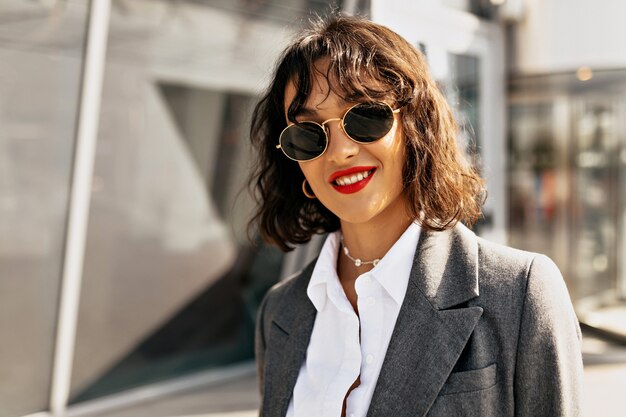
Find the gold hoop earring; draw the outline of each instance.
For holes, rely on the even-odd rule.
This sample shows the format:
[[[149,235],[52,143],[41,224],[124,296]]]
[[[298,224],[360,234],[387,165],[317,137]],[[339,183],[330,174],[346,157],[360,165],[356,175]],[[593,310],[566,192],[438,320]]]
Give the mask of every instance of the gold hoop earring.
[[[307,182],[306,178],[305,178],[302,184],[302,190],[305,196],[310,199],[316,199],[316,197],[314,193],[312,191],[309,193],[306,188]]]

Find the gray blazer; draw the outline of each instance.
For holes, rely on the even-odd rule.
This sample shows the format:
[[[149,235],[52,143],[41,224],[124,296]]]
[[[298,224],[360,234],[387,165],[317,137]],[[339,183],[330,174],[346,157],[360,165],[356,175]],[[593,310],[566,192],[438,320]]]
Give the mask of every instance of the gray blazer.
[[[383,416],[395,417],[516,416],[579,416],[582,367],[579,326],[560,272],[549,258],[491,243],[478,237],[462,224],[444,232],[422,232],[415,255],[408,286],[366,417]],[[315,308],[307,297],[306,290],[313,268],[314,262],[296,276],[274,286],[263,300],[257,319],[256,352],[262,404],[260,414],[264,417],[285,416],[299,372],[305,358],[316,314]]]

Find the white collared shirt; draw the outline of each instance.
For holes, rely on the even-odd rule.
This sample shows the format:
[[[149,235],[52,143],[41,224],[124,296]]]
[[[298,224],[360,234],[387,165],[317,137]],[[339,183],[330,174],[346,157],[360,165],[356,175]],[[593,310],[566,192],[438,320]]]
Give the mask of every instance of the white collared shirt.
[[[340,231],[328,235],[314,269],[306,292],[317,312],[305,360],[300,370],[287,413],[287,417],[340,417],[344,398],[348,390],[360,375],[360,385],[351,392],[346,401],[346,417],[365,417],[369,406],[389,343],[406,291],[413,260],[420,233],[420,226],[413,222],[387,253],[372,270],[359,276],[355,283],[359,316],[355,313],[340,283],[336,270],[340,246]]]

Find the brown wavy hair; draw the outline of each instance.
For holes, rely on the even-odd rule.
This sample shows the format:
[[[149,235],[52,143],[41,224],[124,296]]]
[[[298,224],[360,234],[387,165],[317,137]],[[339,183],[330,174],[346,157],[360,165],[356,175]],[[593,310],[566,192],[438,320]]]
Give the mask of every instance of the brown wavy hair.
[[[297,163],[284,156],[276,146],[280,134],[287,124],[284,115],[285,89],[291,81],[298,91],[287,111],[288,120],[295,121],[294,116],[305,103],[316,76],[326,76],[335,94],[349,101],[388,101],[401,108],[400,116],[406,151],[406,159],[403,169],[403,191],[409,203],[409,215],[420,223],[423,229],[440,231],[451,227],[459,220],[471,226],[480,216],[485,196],[484,181],[457,145],[458,129],[448,105],[430,74],[424,56],[402,37],[385,27],[357,17],[334,15],[314,22],[290,43],[279,58],[270,85],[254,109],[251,127],[251,140],[257,158],[249,178],[249,185],[257,205],[248,225],[250,231],[257,224],[262,239],[286,251],[293,250],[292,245],[308,242],[313,234],[334,231],[340,228],[339,218],[318,201],[306,198],[301,189],[304,176]],[[322,59],[328,61],[326,74],[320,74],[313,64]]]

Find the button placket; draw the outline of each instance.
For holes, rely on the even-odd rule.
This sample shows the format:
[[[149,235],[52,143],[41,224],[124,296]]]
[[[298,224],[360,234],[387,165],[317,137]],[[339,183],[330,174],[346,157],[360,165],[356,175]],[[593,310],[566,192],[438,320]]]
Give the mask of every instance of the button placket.
[[[379,341],[382,336],[382,324],[384,312],[383,288],[375,281],[373,281],[368,292],[368,296],[364,301],[365,308],[361,317],[361,341],[362,363],[361,368],[362,382],[368,382],[375,369],[376,358],[379,353],[380,347]]]

